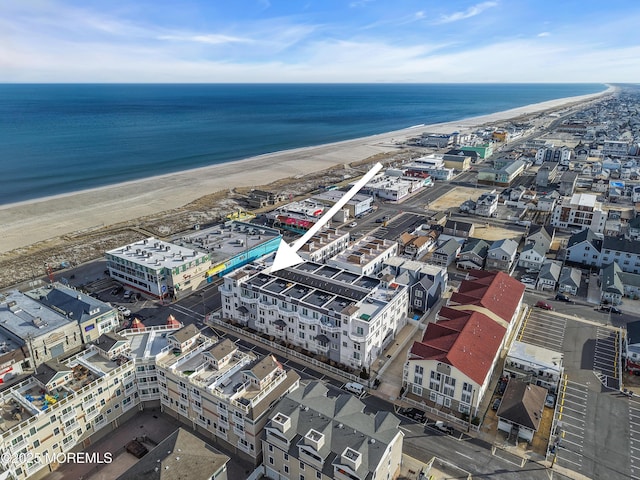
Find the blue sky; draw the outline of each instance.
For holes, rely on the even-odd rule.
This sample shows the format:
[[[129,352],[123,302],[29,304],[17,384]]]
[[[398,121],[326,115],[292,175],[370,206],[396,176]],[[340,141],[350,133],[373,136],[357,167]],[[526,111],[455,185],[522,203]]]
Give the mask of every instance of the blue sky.
[[[640,82],[640,1],[628,0],[593,1],[589,0],[493,0],[483,1],[445,0],[197,0],[189,1],[141,0],[4,0],[0,2],[0,82],[458,82]]]

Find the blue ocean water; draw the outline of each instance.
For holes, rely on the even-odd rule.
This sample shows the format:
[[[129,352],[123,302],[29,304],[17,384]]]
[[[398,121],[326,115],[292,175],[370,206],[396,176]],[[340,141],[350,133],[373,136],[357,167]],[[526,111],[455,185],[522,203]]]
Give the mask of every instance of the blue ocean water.
[[[231,161],[270,152],[355,138],[405,128],[413,125],[446,122],[505,110],[548,100],[603,91],[607,86],[597,84],[210,84],[0,84],[0,166],[1,172],[0,205]]]

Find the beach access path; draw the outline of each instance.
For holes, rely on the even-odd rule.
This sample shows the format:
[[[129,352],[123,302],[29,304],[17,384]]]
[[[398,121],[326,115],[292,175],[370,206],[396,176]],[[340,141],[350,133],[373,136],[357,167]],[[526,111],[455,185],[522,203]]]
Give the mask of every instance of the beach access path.
[[[402,130],[345,141],[272,153],[237,161],[68,194],[8,205],[0,207],[0,254],[75,232],[91,231],[183,206],[208,194],[233,188],[264,185],[280,179],[305,175],[337,166],[365,160],[377,154],[396,151],[397,143],[425,132],[448,133],[455,131],[465,132],[486,124],[541,112],[587,101],[613,91],[613,87],[601,93],[553,100],[483,116],[435,125],[422,125]]]

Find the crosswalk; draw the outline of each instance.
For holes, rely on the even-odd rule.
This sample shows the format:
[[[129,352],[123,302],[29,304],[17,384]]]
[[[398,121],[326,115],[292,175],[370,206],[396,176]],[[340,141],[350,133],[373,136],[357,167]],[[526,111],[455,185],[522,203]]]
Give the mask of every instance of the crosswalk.
[[[596,333],[596,338],[593,361],[593,371],[602,384],[609,388],[616,390],[620,388],[619,341],[619,332],[604,328],[598,327]]]

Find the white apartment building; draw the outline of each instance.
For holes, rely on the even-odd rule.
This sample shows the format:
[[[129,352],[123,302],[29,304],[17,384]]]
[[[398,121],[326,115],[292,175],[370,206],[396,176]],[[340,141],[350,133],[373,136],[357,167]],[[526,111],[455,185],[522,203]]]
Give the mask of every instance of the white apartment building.
[[[504,368],[504,375],[519,379],[545,388],[551,392],[557,392],[561,378],[564,372],[563,365],[563,353],[554,351],[549,349],[518,341],[514,341],[505,359]]]
[[[422,181],[414,181],[395,176],[380,174],[375,177],[363,187],[362,192],[380,198],[393,201],[397,201],[404,198],[414,191],[418,190],[422,185]]]
[[[290,479],[347,480],[394,479],[399,476],[402,459],[403,433],[399,428],[400,420],[390,412],[364,413],[365,404],[351,395],[343,393],[329,396],[329,390],[323,383],[315,381],[302,384],[282,399],[275,407],[266,426],[263,438],[263,471],[267,478],[275,480]]]
[[[299,256],[306,260],[317,263],[324,263],[330,258],[342,252],[349,246],[350,232],[337,229],[328,229],[316,234],[300,248],[298,252]]]
[[[222,317],[239,323],[293,345],[355,369],[368,368],[407,322],[409,295],[407,286],[357,274],[327,265],[305,262],[294,267],[270,273],[265,264],[253,263],[224,277],[224,284],[220,286],[222,301]]]
[[[186,292],[190,292],[197,289],[207,282],[207,271],[210,265],[210,254],[159,240],[152,237],[127,245],[106,252],[107,266],[111,277],[135,289],[156,297],[179,296]]]
[[[372,276],[380,272],[383,267],[384,261],[398,254],[398,242],[367,236],[361,238],[344,251],[327,260],[327,264],[359,275]]]
[[[489,193],[483,193],[478,199],[476,203],[475,214],[481,216],[487,217],[491,217],[497,211],[499,196],[495,191],[495,190]]]
[[[261,460],[261,444],[259,440],[271,406],[289,391],[298,385],[299,377],[295,372],[286,372],[273,356],[258,358],[252,353],[240,352],[232,342],[198,334],[187,350],[177,353],[169,337],[193,337],[190,331],[167,326],[158,326],[136,331],[124,330],[122,335],[107,333],[82,351],[61,362],[50,361],[38,366],[38,373],[0,393],[0,468],[17,479],[40,478],[57,468],[57,463],[39,463],[36,459],[84,449],[147,406],[158,407],[222,445],[255,464]]]
[[[602,203],[597,201],[597,196],[592,194],[584,194],[575,194],[571,197],[564,197],[562,201],[554,208],[550,224],[555,227],[563,229],[574,229],[581,230],[585,228],[591,228],[594,232],[603,233],[607,217],[607,212],[602,210]]]

